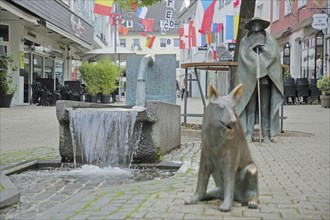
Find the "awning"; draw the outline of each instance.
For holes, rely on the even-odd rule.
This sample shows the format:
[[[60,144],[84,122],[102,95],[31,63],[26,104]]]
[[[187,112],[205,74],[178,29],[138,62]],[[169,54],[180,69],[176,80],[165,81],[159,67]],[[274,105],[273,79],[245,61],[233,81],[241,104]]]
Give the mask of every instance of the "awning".
[[[31,15],[23,11],[9,3],[5,1],[0,1],[0,7],[3,8],[9,12],[25,20],[34,24],[34,25],[38,25],[39,20],[38,18]]]

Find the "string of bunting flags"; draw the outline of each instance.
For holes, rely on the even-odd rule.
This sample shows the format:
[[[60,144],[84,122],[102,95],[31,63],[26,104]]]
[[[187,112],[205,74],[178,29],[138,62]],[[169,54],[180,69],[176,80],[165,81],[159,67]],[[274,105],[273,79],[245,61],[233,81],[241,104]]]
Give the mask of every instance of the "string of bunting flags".
[[[94,9],[94,14],[99,14],[105,16],[109,16],[109,21],[110,25],[114,26],[117,19],[120,21],[117,25],[118,31],[122,36],[126,36],[128,33],[130,28],[133,28],[134,23],[141,28],[145,32],[153,32],[153,30],[155,19],[153,18],[147,18],[146,16],[148,12],[148,7],[138,7],[134,1],[132,4],[132,8],[138,21],[130,20],[125,21],[120,15],[112,12],[112,9],[114,1],[112,0],[95,0]],[[174,28],[174,22],[172,19],[173,10],[165,10],[165,20],[161,22],[161,33],[165,35],[169,28]],[[142,36],[146,37],[146,48],[152,48],[153,43],[156,37],[157,36],[153,36],[143,33]],[[166,0],[166,7],[170,9],[174,7],[175,0]]]
[[[180,39],[180,49],[190,49],[194,47],[205,47],[206,45],[210,45],[213,41],[213,33],[218,33],[222,31],[225,25],[219,20],[219,16],[217,11],[219,7],[220,2],[217,0],[198,0],[196,8],[195,16],[194,20],[190,20],[189,24],[185,24],[179,29]],[[239,19],[238,15],[241,2],[240,0],[234,0],[233,3],[234,11],[235,15],[226,15],[225,18],[226,25],[225,26],[225,41],[235,42],[236,36],[237,36],[238,24]]]
[[[189,24],[185,24],[179,29],[180,39],[180,49],[190,49],[194,47],[204,47],[211,44],[213,41],[212,37],[213,33],[217,33],[223,30],[224,24],[218,21],[218,17],[215,13],[219,5],[219,1],[215,0],[198,0],[194,20],[190,20]],[[106,16],[109,16],[109,21],[111,25],[115,24],[116,20],[119,16],[118,32],[125,37],[128,33],[130,28],[133,28],[133,24],[135,24],[145,32],[153,32],[155,20],[154,18],[147,18],[148,8],[146,7],[138,7],[134,1],[132,4],[132,8],[138,21],[131,20],[127,21],[123,20],[119,14],[112,13],[113,0],[95,0],[94,13]],[[166,34],[171,28],[175,28],[175,22],[173,18],[173,12],[175,4],[175,0],[165,0],[165,7],[166,5],[164,20],[160,20],[161,34]],[[238,20],[238,15],[226,15],[225,22],[225,40],[235,42],[237,34]],[[146,47],[151,48],[156,37],[145,33],[140,35],[146,37]],[[239,11],[241,0],[234,0],[233,4],[235,12]]]

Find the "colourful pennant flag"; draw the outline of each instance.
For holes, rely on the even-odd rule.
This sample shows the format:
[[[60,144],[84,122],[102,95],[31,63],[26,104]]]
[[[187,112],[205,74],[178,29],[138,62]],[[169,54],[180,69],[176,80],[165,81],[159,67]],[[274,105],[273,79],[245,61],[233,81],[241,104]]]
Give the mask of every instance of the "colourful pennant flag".
[[[112,6],[114,1],[112,0],[95,0],[94,9],[94,13],[97,14],[103,15],[106,16],[110,16],[112,13]]]
[[[216,0],[213,0],[211,4],[205,9],[202,23],[201,30],[203,32],[207,31],[211,31],[212,26],[212,22],[214,13],[214,8]]]
[[[211,32],[212,31],[214,33],[218,33],[222,30],[223,24],[221,23],[213,23],[212,28]]]
[[[124,36],[126,36],[128,34],[129,28],[125,27],[126,26],[119,25],[118,30],[118,32],[122,34]]]
[[[234,8],[234,10],[235,14],[239,14],[240,10],[240,0],[236,0],[233,2]]]
[[[238,29],[239,16],[235,15],[227,15],[226,18],[226,40],[229,41],[235,42],[236,40]]]
[[[146,19],[141,19],[141,23],[144,28],[145,31],[148,32],[153,32],[154,20],[154,18],[144,18]]]
[[[206,31],[211,31],[212,23],[214,12],[214,8],[216,1],[217,0],[199,0],[197,3],[196,11],[195,16],[195,25],[194,25],[197,31],[203,33]]]
[[[196,37],[196,30],[194,26],[194,20],[190,20],[189,23],[189,33],[190,39],[189,37],[190,43],[188,44],[192,47],[196,47],[197,46]]]
[[[137,9],[136,16],[137,18],[144,19],[145,18],[148,11],[148,8],[146,7],[141,7]]]
[[[156,37],[157,36],[147,36],[146,39],[146,47],[150,49],[152,48],[154,41]]]
[[[206,32],[205,35],[206,40],[206,44],[211,44],[213,42],[212,33],[213,32]]]
[[[136,13],[138,9],[136,4],[133,0],[132,5],[132,7],[135,13]]]
[[[146,37],[149,35],[143,32],[140,32],[140,35]]]
[[[180,42],[180,49],[185,49],[185,45],[184,38],[185,40],[184,32],[184,28],[182,27],[183,28],[179,28]]]

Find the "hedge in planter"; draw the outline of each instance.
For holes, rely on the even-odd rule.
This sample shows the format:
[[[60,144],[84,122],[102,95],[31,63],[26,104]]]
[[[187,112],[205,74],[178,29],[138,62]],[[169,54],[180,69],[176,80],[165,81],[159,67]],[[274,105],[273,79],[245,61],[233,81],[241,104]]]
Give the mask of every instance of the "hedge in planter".
[[[98,81],[99,81],[97,74],[97,64],[95,63],[85,62],[78,68],[84,81],[86,86],[86,90],[88,94],[87,97],[87,101],[92,102],[97,102],[97,95],[100,91],[99,85]]]
[[[117,88],[116,81],[117,78],[121,71],[119,68],[110,61],[105,59],[101,61],[101,62],[97,64],[97,73],[99,80],[100,91],[102,94],[101,99],[102,103],[109,103],[110,101],[111,93]]]
[[[13,84],[11,75],[10,74],[10,69],[15,72],[17,69],[17,67],[12,67],[12,64],[14,61],[13,57],[8,55],[2,55],[0,58],[0,107],[10,107],[12,98],[16,89],[16,85]]]
[[[329,108],[330,108],[330,77],[325,75],[323,77],[317,81],[317,88],[319,88],[322,93],[322,95],[320,96],[322,107]]]

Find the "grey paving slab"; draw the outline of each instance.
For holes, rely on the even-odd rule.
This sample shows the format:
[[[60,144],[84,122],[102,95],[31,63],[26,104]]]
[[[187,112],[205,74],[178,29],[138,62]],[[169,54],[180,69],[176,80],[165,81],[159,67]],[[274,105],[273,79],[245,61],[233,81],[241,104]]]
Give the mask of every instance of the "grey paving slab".
[[[275,138],[274,142],[267,144],[252,143],[249,147],[259,169],[260,204],[257,210],[252,210],[235,203],[233,210],[226,214],[217,210],[221,200],[200,203],[193,205],[185,205],[184,202],[189,200],[195,190],[196,184],[200,153],[200,132],[184,130],[182,140],[182,146],[166,155],[165,159],[171,161],[180,161],[186,163],[178,174],[170,178],[145,182],[129,183],[117,186],[95,185],[85,189],[82,184],[68,180],[69,184],[65,185],[60,181],[52,180],[52,186],[40,180],[40,188],[48,188],[44,191],[32,186],[34,182],[28,179],[23,183],[17,183],[17,187],[22,190],[20,203],[10,209],[0,209],[0,219],[330,219],[329,173],[330,169],[329,155],[329,121],[330,111],[317,105],[284,106],[285,114],[288,118],[284,122],[284,133]],[[35,130],[34,137],[35,144],[27,145],[22,147],[7,133],[18,132],[30,123],[21,123],[22,128],[11,130],[10,117],[22,117],[25,113],[29,115],[26,120],[34,123],[32,115],[40,111],[49,110],[49,114],[55,114],[51,106],[34,112],[31,106],[24,107],[13,107],[5,111],[1,110],[1,141],[1,158],[12,158],[5,161],[7,165],[18,161],[38,157],[56,157],[57,137],[56,132],[52,133],[54,141],[49,140],[42,146],[38,146],[38,139],[40,131]],[[195,106],[200,106],[199,100],[191,99],[192,110],[199,111]],[[48,113],[44,112],[44,122],[54,120],[47,117]],[[56,123],[50,122],[53,131],[59,127]],[[191,119],[191,123],[198,123],[198,120]],[[214,182],[210,181],[210,188],[214,187]],[[21,155],[30,155],[25,158]],[[11,146],[17,146],[13,150]],[[3,143],[9,144],[4,147]],[[29,150],[34,153],[28,154]],[[28,133],[24,135],[32,135]]]

